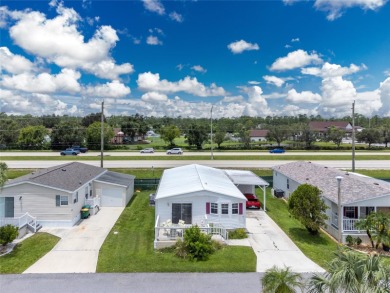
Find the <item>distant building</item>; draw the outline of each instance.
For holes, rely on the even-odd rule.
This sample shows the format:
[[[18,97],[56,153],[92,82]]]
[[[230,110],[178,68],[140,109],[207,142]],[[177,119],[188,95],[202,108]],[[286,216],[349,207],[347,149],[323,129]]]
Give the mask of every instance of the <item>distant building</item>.
[[[345,131],[346,133],[346,137],[350,136],[352,132],[352,125],[350,122],[344,121],[312,121],[308,123],[310,130],[317,133],[319,137],[325,137],[327,133],[330,128],[335,127],[336,129],[340,129]],[[360,126],[355,126],[355,131],[358,132],[362,131],[363,128]]]
[[[249,134],[251,142],[262,141],[267,141],[267,136],[269,131],[264,129],[253,129],[255,130],[250,130],[250,134]]]

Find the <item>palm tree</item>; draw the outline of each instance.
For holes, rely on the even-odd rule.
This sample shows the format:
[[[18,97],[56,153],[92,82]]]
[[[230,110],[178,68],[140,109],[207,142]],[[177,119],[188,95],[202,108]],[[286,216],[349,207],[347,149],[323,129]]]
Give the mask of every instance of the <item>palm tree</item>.
[[[309,285],[309,293],[322,293],[326,292],[333,293],[362,293],[369,292],[375,293],[390,292],[390,268],[382,263],[380,257],[377,255],[373,254],[365,256],[356,252],[344,250],[339,250],[337,253],[337,257],[330,262],[328,272],[322,275],[316,273],[311,279]]]
[[[266,271],[264,276],[262,280],[262,288],[264,293],[295,293],[298,287],[302,293],[304,288],[304,284],[302,282],[302,278],[300,274],[290,271],[290,267],[286,267],[283,269],[275,266]]]

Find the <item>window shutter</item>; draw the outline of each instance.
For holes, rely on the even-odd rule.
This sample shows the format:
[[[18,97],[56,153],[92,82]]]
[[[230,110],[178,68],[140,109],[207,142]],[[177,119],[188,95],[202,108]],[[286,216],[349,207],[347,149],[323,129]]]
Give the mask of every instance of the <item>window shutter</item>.
[[[355,207],[355,216],[354,214],[355,217],[353,218],[358,219],[358,207]]]
[[[210,214],[210,202],[206,202],[206,214]]]
[[[60,195],[56,195],[56,206],[60,206]]]
[[[243,204],[241,203],[239,203],[239,214],[242,215],[243,213]]]

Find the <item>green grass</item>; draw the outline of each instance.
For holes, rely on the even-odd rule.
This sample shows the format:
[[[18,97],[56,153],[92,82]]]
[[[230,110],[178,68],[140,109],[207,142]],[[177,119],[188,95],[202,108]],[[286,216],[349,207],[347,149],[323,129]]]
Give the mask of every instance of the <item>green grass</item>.
[[[154,236],[154,208],[148,205],[148,192],[135,193],[133,199],[125,209],[107,237],[100,251],[97,267],[97,272],[256,272],[256,257],[253,251],[250,247],[225,247],[212,255],[209,260],[196,262],[177,258],[173,253],[168,250],[162,251],[154,250],[153,246]],[[119,232],[114,235],[114,231]]]
[[[37,233],[32,236],[26,239],[17,245],[12,252],[4,256],[0,257],[0,274],[16,274],[21,273],[33,264],[47,253],[56,245],[60,238],[47,233]]]

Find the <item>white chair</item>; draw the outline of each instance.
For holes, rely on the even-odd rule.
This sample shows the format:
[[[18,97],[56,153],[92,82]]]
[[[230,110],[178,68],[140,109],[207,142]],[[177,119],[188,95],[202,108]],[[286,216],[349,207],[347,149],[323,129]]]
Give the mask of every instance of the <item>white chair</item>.
[[[185,221],[183,220],[179,220],[178,223],[180,226],[184,226],[185,225]]]

